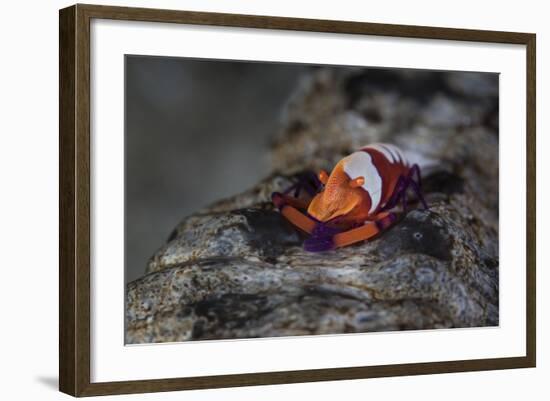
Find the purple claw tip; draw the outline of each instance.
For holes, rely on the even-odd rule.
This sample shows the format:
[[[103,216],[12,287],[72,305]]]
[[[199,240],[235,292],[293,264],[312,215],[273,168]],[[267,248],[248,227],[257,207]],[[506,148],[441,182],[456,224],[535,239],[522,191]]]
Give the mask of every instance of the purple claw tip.
[[[311,235],[311,237],[304,241],[304,250],[311,252],[318,252],[327,251],[335,248],[334,247],[333,236],[341,231],[340,230],[330,227],[322,223],[318,223],[315,227]]]

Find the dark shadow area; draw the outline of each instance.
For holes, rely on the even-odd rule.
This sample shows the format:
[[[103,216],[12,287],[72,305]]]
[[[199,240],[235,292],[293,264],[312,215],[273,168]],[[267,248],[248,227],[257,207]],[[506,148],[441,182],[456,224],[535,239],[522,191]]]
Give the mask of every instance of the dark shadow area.
[[[147,261],[156,250],[168,237],[176,221],[221,198],[233,195],[253,186],[257,181],[269,173],[270,167],[267,150],[270,140],[278,129],[283,107],[303,74],[309,67],[296,64],[260,63],[140,56],[126,56],[126,105],[125,160],[126,198],[125,202],[126,224],[126,283],[143,275]]]
[[[40,377],[36,377],[36,381],[40,383],[49,389],[57,391],[59,387],[59,382],[58,377],[48,376],[38,376]]]

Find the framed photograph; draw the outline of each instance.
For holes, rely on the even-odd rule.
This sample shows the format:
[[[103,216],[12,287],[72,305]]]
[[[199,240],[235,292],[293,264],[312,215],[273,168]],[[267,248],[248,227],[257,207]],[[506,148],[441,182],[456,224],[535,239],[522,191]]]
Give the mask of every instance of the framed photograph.
[[[132,393],[532,367],[536,362],[535,265],[535,34],[86,5],[75,5],[60,11],[60,391],[76,396]]]

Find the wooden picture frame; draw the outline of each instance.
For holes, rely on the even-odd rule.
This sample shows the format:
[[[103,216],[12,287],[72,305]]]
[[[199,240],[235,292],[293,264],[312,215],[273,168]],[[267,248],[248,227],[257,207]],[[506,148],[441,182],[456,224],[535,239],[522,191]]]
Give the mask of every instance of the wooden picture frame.
[[[535,187],[535,65],[536,38],[535,34],[337,21],[260,16],[179,11],[89,5],[79,4],[60,10],[59,22],[60,32],[60,214],[59,366],[59,387],[62,392],[75,396],[86,396],[257,385],[351,379],[534,367],[536,362],[535,261],[536,232]],[[90,59],[90,21],[95,18],[103,19],[174,23],[233,27],[387,36],[395,37],[518,44],[526,46],[527,97],[527,194],[526,323],[526,357],[515,357],[356,367],[176,378],[92,383],[90,379],[91,346],[90,323]]]

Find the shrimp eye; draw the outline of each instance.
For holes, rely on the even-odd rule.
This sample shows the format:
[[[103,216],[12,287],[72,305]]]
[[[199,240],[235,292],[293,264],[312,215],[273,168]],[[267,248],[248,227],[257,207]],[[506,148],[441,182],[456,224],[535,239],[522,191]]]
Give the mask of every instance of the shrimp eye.
[[[364,181],[364,177],[358,177],[354,179],[349,181],[349,186],[353,188],[360,187],[363,185],[364,185],[365,179]]]
[[[325,170],[321,170],[319,173],[318,177],[322,184],[325,185],[328,181],[329,176],[327,172]]]

